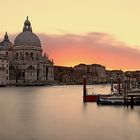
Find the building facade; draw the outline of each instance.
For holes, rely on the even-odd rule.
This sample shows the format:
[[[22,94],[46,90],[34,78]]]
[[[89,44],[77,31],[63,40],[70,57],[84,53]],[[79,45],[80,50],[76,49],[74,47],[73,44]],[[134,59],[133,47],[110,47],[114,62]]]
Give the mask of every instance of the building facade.
[[[6,34],[3,41],[0,44],[0,54],[5,56],[6,61],[7,60],[9,67],[8,65],[9,70],[8,75],[9,75],[8,82],[10,84],[15,84],[34,83],[42,83],[53,82],[54,78],[53,73],[53,61],[49,59],[46,55],[43,55],[43,51],[40,40],[39,39],[36,34],[33,33],[32,29],[31,24],[27,17],[26,21],[24,23],[23,30],[15,39],[13,44],[9,41],[7,33]]]
[[[8,84],[9,80],[9,60],[7,60],[6,56],[1,54],[0,55],[0,85],[2,86]]]
[[[56,83],[59,83],[64,82],[63,77],[64,75],[68,74],[73,73],[73,68],[72,67],[60,66],[54,66],[54,79]]]
[[[64,83],[69,84],[82,84],[83,82],[83,76],[86,76],[87,78],[87,83],[90,84],[94,84],[105,83],[107,82],[106,77],[106,70],[104,66],[97,64],[88,65],[84,64],[81,64],[74,66],[72,72],[69,72],[68,74],[68,70],[66,74],[65,71],[62,76],[62,80],[60,80]]]

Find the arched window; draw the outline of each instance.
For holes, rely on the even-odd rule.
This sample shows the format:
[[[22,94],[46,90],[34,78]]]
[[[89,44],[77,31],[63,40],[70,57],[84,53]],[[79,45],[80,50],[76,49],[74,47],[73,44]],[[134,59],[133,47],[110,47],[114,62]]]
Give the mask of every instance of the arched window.
[[[10,66],[9,68],[10,70],[14,70],[15,69],[14,66]]]
[[[16,59],[18,59],[18,53],[16,53],[15,56]]]
[[[34,70],[35,69],[34,66],[30,65],[30,67],[29,65],[27,69],[30,70]]]
[[[34,57],[32,52],[31,54],[30,52],[30,56],[31,60],[33,60],[33,56]]]
[[[29,57],[29,53],[26,53],[26,58],[28,61]]]
[[[23,54],[20,52],[20,59],[23,60],[24,58]]]

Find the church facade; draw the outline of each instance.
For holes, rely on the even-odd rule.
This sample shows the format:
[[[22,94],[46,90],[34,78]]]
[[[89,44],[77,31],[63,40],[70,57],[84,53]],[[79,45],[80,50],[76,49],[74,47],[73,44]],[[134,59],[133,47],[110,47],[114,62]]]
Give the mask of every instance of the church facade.
[[[0,76],[1,76],[5,75],[5,80],[1,80],[2,78],[0,77],[0,84],[7,84],[11,85],[18,84],[30,84],[49,83],[53,82],[54,78],[53,73],[53,61],[48,58],[46,54],[43,55],[43,51],[40,40],[39,39],[37,35],[33,33],[32,29],[31,24],[27,17],[26,21],[24,23],[23,30],[15,39],[13,45],[9,40],[7,33],[5,34],[4,39],[0,44]],[[4,63],[6,64],[2,64],[2,62]],[[4,73],[6,74],[1,74]]]

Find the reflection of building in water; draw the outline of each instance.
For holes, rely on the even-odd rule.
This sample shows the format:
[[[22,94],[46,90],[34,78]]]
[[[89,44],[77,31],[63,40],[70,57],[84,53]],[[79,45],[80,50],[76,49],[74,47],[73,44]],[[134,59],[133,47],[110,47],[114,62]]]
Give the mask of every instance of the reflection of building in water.
[[[27,17],[26,21],[24,22],[23,31],[16,38],[13,45],[9,40],[7,33],[5,34],[4,39],[0,44],[0,57],[1,63],[0,75],[3,75],[4,78],[4,74],[1,74],[6,72],[5,77],[6,75],[6,80],[5,82],[10,84],[21,83],[42,83],[51,82],[54,80],[53,75],[53,61],[48,59],[47,55],[42,56],[42,48],[41,43],[38,37],[32,31],[31,23],[30,22]],[[3,81],[1,77],[0,79],[1,83]]]

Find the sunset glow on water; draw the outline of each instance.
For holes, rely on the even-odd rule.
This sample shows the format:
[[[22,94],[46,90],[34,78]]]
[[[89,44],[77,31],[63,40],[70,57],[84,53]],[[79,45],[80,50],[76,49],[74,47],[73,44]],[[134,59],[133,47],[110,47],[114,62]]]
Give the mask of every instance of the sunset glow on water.
[[[52,87],[32,87],[22,88],[2,88],[0,94],[0,132],[0,139],[5,140],[67,140],[89,140],[93,139],[98,140],[102,139],[107,140],[116,140],[120,139],[125,140],[139,140],[140,135],[139,131],[140,127],[140,107],[134,107],[133,109],[121,106],[118,107],[114,106],[97,106],[96,103],[88,103],[84,104],[82,101],[82,86],[54,86]],[[104,86],[88,86],[93,89],[98,93],[108,93],[110,90],[110,86]]]

